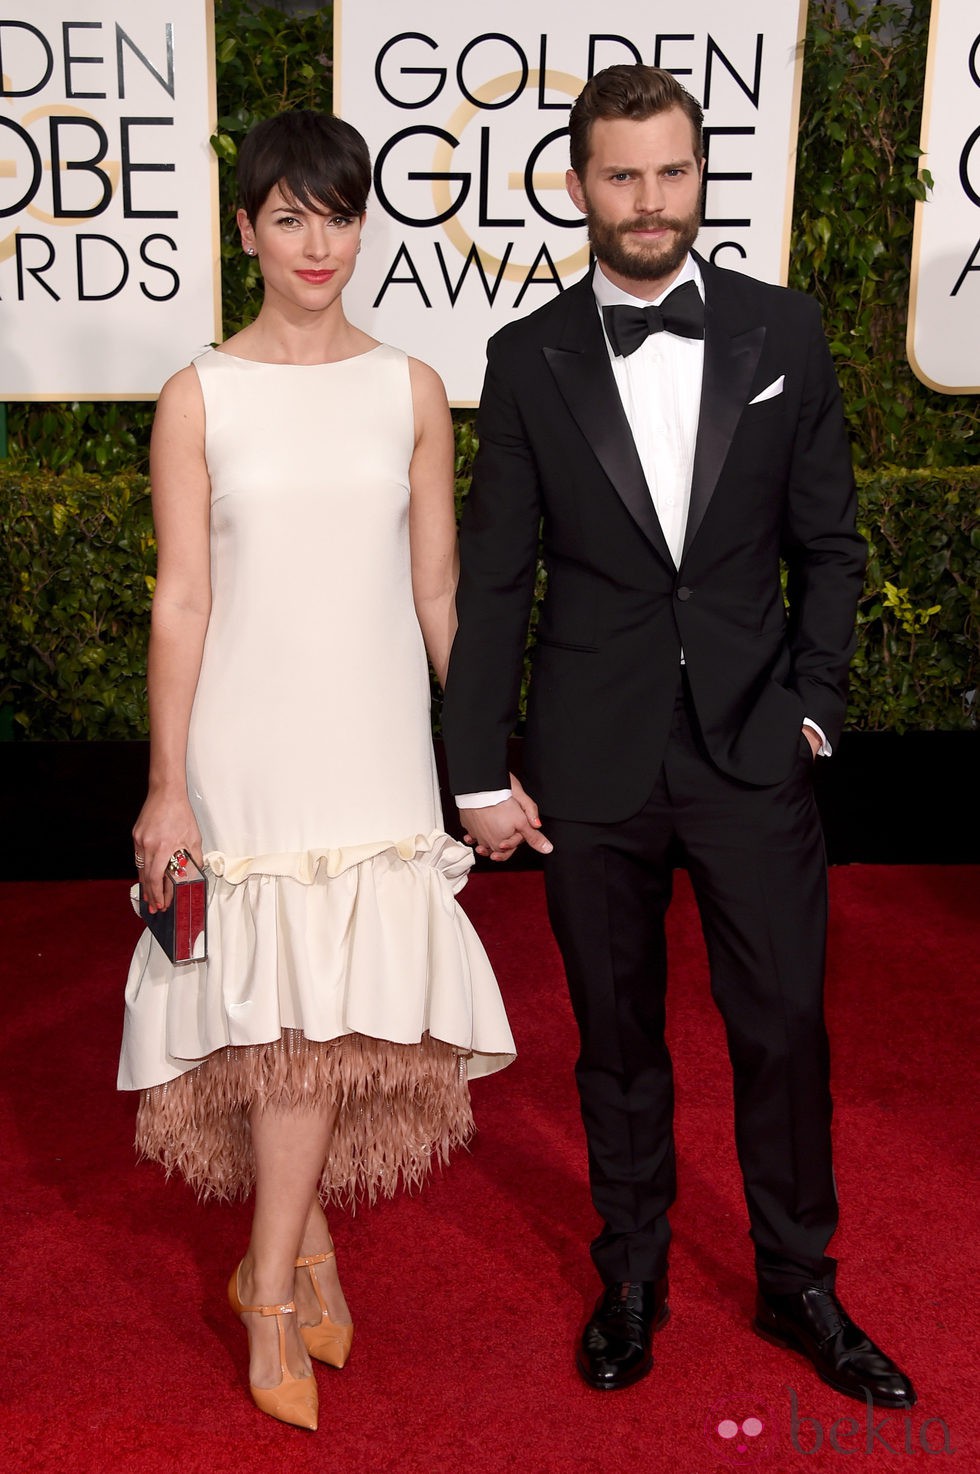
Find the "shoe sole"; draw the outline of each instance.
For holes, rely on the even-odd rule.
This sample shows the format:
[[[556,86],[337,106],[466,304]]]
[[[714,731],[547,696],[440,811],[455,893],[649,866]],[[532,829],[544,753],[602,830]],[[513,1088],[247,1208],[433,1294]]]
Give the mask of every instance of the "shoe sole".
[[[815,1364],[799,1341],[769,1328],[756,1319],[752,1322],[752,1328],[756,1335],[765,1341],[781,1349],[788,1350],[802,1357],[814,1373],[826,1384],[838,1392],[855,1400],[866,1403],[868,1394],[865,1390],[858,1391],[839,1382],[823,1371]],[[883,1401],[872,1394],[872,1405],[886,1410],[899,1411],[911,1409],[915,1404],[916,1398],[893,1401]]]
[[[628,1375],[613,1383],[593,1379],[576,1357],[576,1368],[584,1382],[593,1390],[613,1392],[627,1389],[645,1378],[653,1370],[654,1362],[652,1352],[648,1360],[632,1370]],[[670,1307],[665,1304],[660,1315],[652,1329],[651,1336],[661,1330],[670,1319]]]

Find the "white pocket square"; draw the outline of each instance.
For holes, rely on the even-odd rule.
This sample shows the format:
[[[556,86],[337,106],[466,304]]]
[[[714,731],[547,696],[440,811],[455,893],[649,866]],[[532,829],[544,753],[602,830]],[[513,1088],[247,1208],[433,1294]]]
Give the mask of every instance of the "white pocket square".
[[[754,405],[775,397],[782,393],[784,385],[785,376],[782,375],[774,381],[751,400],[749,405]]]

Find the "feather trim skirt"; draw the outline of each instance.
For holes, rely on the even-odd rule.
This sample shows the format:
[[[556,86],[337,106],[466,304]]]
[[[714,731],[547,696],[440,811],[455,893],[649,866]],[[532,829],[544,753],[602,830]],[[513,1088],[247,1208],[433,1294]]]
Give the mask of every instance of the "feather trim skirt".
[[[322,1201],[351,1203],[421,1186],[435,1162],[445,1163],[452,1149],[466,1144],[474,1130],[467,1080],[467,1054],[426,1034],[415,1044],[399,1044],[352,1033],[328,1042],[309,1041],[300,1030],[286,1029],[275,1043],[222,1048],[176,1078],[141,1092],[135,1145],[142,1156],[162,1163],[168,1175],[177,1170],[202,1198],[230,1199],[248,1194],[254,1184],[255,1166],[248,1115],[252,1108],[289,1111],[336,1109],[337,1117],[319,1187]]]
[[[228,1198],[246,1194],[254,1184],[255,1166],[248,1117],[253,1108],[318,1111],[335,1106],[337,1119],[320,1186],[324,1201],[370,1200],[422,1182],[434,1163],[468,1140],[474,1129],[467,1080],[504,1068],[514,1057],[514,1044],[493,972],[480,941],[455,898],[473,862],[472,853],[441,830],[335,850],[231,858],[219,851],[207,851],[209,958],[177,969],[145,931],[130,966],[118,1084],[141,1092],[136,1143],[142,1155],[182,1174],[201,1196]]]

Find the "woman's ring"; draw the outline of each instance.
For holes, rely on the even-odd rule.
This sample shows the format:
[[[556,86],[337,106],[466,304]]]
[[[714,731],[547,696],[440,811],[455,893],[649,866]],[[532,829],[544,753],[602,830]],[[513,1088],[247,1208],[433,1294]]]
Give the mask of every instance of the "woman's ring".
[[[134,862],[137,869],[142,868],[144,864],[144,858],[141,852],[135,852],[134,857]]]

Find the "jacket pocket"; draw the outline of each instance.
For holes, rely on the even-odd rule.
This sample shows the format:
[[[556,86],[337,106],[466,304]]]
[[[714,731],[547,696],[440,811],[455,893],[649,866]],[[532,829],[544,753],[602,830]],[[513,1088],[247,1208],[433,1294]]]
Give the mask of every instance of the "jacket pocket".
[[[599,647],[595,645],[561,640],[550,637],[538,636],[535,643],[539,647],[545,647],[581,653],[598,653]]]

